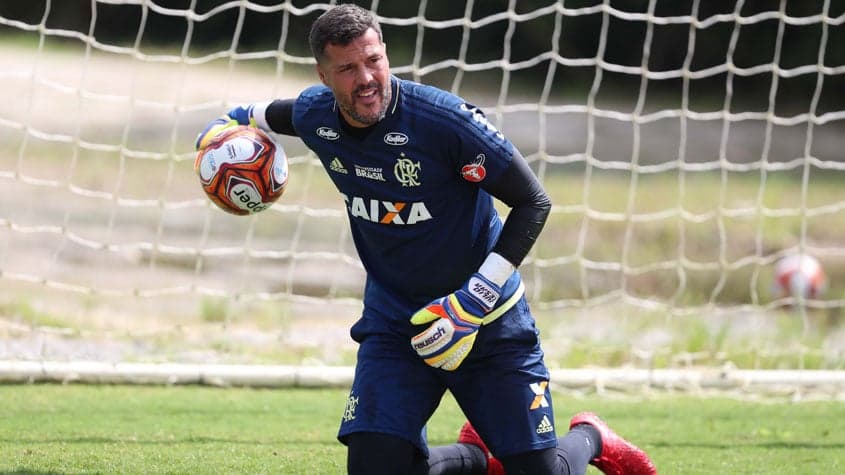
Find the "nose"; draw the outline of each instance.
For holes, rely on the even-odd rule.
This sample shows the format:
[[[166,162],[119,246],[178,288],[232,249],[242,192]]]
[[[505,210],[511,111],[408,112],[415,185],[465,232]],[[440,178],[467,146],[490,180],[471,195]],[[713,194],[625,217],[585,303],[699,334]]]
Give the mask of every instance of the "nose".
[[[361,65],[356,68],[356,79],[359,84],[363,84],[365,85],[370,83],[374,77],[372,73],[369,68],[365,65]]]

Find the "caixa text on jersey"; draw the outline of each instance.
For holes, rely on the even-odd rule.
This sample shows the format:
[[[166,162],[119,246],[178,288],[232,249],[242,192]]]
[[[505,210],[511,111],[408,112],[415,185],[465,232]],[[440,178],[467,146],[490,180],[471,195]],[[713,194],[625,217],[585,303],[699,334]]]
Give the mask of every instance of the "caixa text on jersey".
[[[372,222],[384,224],[403,225],[410,225],[433,219],[424,202],[394,202],[343,195],[345,201],[351,216]]]

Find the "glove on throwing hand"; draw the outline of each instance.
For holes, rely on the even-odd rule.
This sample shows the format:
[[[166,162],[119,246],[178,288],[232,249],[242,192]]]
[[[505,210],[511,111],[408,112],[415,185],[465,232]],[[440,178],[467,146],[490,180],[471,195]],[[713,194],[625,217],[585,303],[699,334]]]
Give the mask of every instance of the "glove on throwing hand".
[[[221,132],[226,129],[240,125],[247,125],[255,127],[257,126],[256,122],[253,116],[254,106],[253,104],[243,107],[239,106],[231,110],[226,114],[210,122],[198,135],[195,145],[197,151],[204,149],[212,139]]]
[[[411,344],[415,351],[431,366],[450,371],[457,369],[467,356],[475,341],[478,329],[482,325],[484,316],[493,309],[501,294],[501,288],[479,273],[474,273],[462,288],[444,297],[436,299],[414,314],[411,319],[412,324],[419,325],[430,323],[428,327],[411,339]]]

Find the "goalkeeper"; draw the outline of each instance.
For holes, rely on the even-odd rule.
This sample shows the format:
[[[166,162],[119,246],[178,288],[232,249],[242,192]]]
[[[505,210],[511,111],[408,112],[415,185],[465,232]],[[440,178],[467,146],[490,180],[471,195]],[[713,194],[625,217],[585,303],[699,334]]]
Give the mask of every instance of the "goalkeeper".
[[[217,132],[237,124],[251,124],[276,133],[299,137],[318,157],[345,202],[354,243],[367,273],[362,315],[351,329],[351,337],[360,344],[353,383],[337,436],[348,448],[347,470],[351,474],[519,473],[532,474],[583,474],[589,462],[612,474],[647,474],[656,472],[646,454],[614,433],[592,413],[575,415],[566,434],[558,438],[549,385],[549,374],[517,268],[536,241],[551,209],[551,201],[519,152],[474,106],[447,92],[392,76],[379,24],[368,11],[349,3],[330,8],[313,23],[309,39],[321,85],[310,87],[294,99],[282,99],[236,108],[208,125],[196,142],[200,150]],[[428,448],[424,428],[447,389],[452,393],[468,419],[455,445]],[[511,208],[503,224],[494,207],[493,196]]]

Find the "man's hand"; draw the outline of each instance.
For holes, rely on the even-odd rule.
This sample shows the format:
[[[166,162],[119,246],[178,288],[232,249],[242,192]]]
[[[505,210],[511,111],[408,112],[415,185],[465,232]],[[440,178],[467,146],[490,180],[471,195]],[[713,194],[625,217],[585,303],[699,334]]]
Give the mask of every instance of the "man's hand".
[[[412,348],[431,366],[450,371],[457,369],[467,356],[475,341],[478,329],[483,324],[483,317],[493,309],[501,294],[501,289],[479,273],[474,273],[462,288],[453,293],[435,300],[414,314],[411,319],[412,324],[419,325],[430,323],[428,327],[411,339]]]
[[[255,127],[256,122],[253,116],[253,105],[249,105],[244,107],[237,107],[231,110],[226,114],[210,122],[198,136],[195,145],[197,151],[204,149],[213,138],[224,130],[240,125],[249,125]]]

